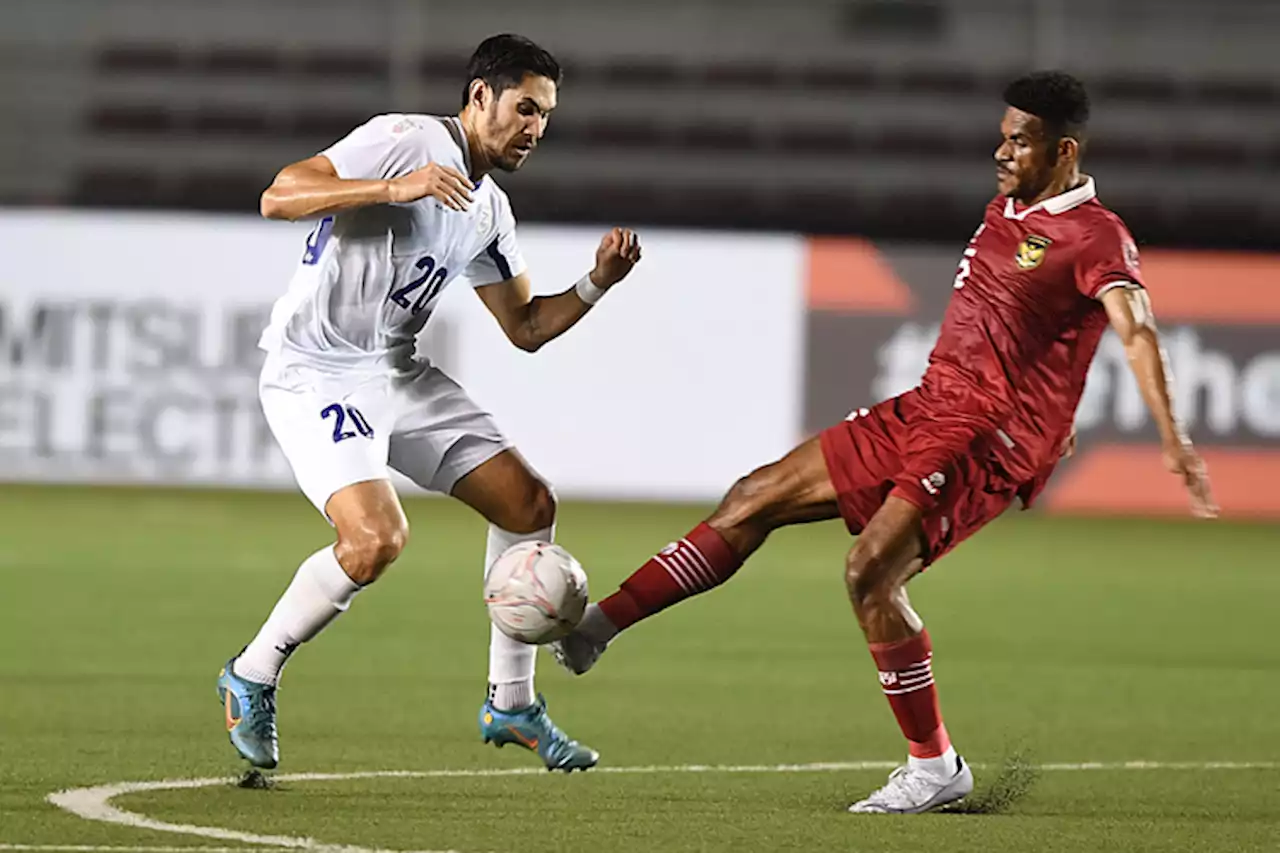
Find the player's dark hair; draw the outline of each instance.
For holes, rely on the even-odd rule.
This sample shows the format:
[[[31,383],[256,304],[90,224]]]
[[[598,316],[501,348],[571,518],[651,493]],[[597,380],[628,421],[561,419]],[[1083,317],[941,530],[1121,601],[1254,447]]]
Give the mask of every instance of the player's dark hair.
[[[518,86],[526,75],[531,74],[548,78],[558,86],[562,78],[562,69],[553,55],[529,39],[522,36],[511,34],[500,34],[487,38],[476,48],[467,65],[467,81],[462,94],[462,106],[467,106],[470,101],[470,84],[477,79],[483,80],[498,98],[506,89]]]
[[[1016,79],[1005,88],[1003,98],[1008,105],[1042,119],[1048,142],[1055,145],[1062,137],[1072,137],[1083,146],[1090,110],[1089,98],[1084,86],[1076,77],[1062,71],[1037,71]]]

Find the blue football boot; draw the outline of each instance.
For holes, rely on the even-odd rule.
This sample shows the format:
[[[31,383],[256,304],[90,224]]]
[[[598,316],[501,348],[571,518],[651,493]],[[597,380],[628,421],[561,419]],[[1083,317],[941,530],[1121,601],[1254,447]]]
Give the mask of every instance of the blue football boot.
[[[566,772],[589,769],[597,764],[599,757],[597,752],[572,740],[552,722],[547,713],[545,698],[539,695],[537,703],[516,711],[499,711],[488,701],[482,706],[479,716],[479,730],[485,743],[494,743],[498,748],[512,742],[535,752],[542,758],[548,770],[560,770]]]
[[[225,665],[219,675],[217,686],[218,697],[225,710],[225,721],[230,741],[242,757],[255,767],[266,769],[276,768],[279,759],[278,738],[276,723],[276,690],[275,686],[248,681],[234,674],[232,657]]]

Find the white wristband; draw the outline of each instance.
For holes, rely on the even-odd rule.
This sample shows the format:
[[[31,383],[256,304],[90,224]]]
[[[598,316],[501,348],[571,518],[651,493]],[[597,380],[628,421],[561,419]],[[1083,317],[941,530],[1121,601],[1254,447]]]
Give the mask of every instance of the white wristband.
[[[579,298],[588,305],[593,305],[597,303],[608,290],[596,286],[590,279],[589,273],[578,280],[575,286],[575,290]]]

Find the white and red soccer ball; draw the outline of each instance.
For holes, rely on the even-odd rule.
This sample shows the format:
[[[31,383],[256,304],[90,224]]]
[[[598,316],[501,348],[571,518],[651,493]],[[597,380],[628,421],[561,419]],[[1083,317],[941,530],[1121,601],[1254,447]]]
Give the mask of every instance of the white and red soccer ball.
[[[506,635],[521,642],[532,644],[544,644],[564,637],[580,622],[588,602],[587,576],[578,561],[559,545],[541,541],[525,541],[508,548],[494,563],[485,582],[484,593],[490,619]]]

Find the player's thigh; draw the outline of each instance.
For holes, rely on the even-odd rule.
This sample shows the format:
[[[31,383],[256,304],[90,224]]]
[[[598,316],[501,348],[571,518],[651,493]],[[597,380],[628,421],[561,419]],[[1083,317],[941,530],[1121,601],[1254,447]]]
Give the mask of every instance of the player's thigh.
[[[388,478],[387,457],[394,412],[384,383],[372,378],[309,378],[305,372],[293,370],[283,374],[266,372],[260,386],[260,400],[266,420],[285,456],[303,493],[323,514],[332,496],[352,484]]]
[[[772,528],[839,517],[836,490],[831,480],[819,441],[814,438],[801,444],[778,461],[755,470],[735,484],[708,522],[717,529],[730,528],[755,521]]]
[[[426,368],[399,382],[393,389],[397,414],[389,445],[389,464],[423,489],[452,495],[461,481],[486,463],[502,454],[511,446],[490,414],[473,401],[455,381],[434,368]]]
[[[1013,481],[993,459],[979,456],[967,460],[963,477],[965,488],[950,495],[926,524],[926,539],[928,543],[928,563],[932,562],[949,552],[1008,510],[1018,497],[1019,483]]]
[[[834,490],[837,507],[850,532],[856,535],[861,534],[884,503],[904,465],[905,438],[909,431],[909,394],[870,407],[856,410],[845,420],[823,431],[818,437],[825,466]]]

